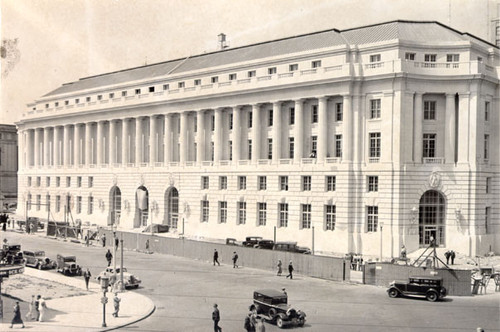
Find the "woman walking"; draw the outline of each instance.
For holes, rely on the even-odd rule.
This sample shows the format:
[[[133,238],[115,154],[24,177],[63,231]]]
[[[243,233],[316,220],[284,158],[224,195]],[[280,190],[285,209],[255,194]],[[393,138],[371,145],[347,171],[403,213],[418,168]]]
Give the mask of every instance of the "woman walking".
[[[25,317],[27,318],[25,319],[32,320],[33,318],[33,311],[35,304],[35,295],[32,295],[32,296],[31,300],[29,304],[29,308],[28,312]]]
[[[277,276],[281,276],[282,274],[282,262],[279,258],[277,265],[277,270],[278,268],[277,275]]]
[[[16,301],[14,307],[14,316],[11,322],[11,324],[10,328],[12,328],[14,324],[22,324],[22,328],[25,328],[25,326],[21,317],[21,313],[19,303],[20,302]]]

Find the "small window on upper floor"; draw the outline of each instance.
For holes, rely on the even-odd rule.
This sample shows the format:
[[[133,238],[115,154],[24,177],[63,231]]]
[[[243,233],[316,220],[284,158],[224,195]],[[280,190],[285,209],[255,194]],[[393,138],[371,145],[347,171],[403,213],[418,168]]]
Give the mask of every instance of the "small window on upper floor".
[[[49,104],[47,104],[49,103],[45,104],[45,108],[49,108]]]
[[[113,93],[109,93],[109,99],[113,99],[115,96],[115,94]]]
[[[289,66],[289,70],[290,72],[297,71],[298,69],[298,64],[292,64],[290,65]]]
[[[315,60],[317,61],[312,61],[311,66],[313,68],[317,68],[321,67],[322,63],[321,64],[321,60]]]
[[[184,88],[185,86],[185,82],[179,82],[178,84],[178,88]]]
[[[69,105],[69,100],[66,100],[65,103],[65,105]]]
[[[484,119],[486,122],[489,121],[490,106],[490,102],[488,101],[486,101],[485,104],[484,115]]]
[[[135,93],[136,95],[140,95],[141,93],[141,89],[135,89]]]
[[[459,62],[459,56],[461,55],[457,54],[447,54],[447,62]]]
[[[127,95],[127,91],[122,91],[121,95],[123,96],[121,97],[126,97]]]
[[[197,86],[201,85],[201,79],[195,79],[194,81],[194,85]]]
[[[489,194],[491,192],[492,184],[492,179],[491,177],[487,177],[486,180],[486,186],[485,190],[486,194]]]
[[[233,74],[229,74],[229,79],[230,81],[238,79],[237,78],[237,74],[235,73],[231,73]]]
[[[75,100],[75,104],[79,104],[80,100],[81,99],[77,98]]]
[[[248,71],[248,76],[249,78],[257,76],[256,75],[256,71],[254,70],[250,71]]]
[[[379,54],[373,54],[375,55],[370,55],[370,62],[380,62],[381,60],[381,55]]]
[[[311,109],[311,123],[318,123],[318,107],[317,105],[313,105]]]
[[[425,54],[424,57],[424,62],[425,62],[422,67],[433,68],[437,65],[435,64],[437,56],[436,54],[435,54]]]
[[[169,84],[164,84],[163,87],[164,92],[165,90],[169,90]]]
[[[436,120],[436,101],[424,101],[424,120]]]
[[[273,111],[274,110],[270,109],[268,115],[268,126],[273,126]]]
[[[276,74],[277,72],[277,68],[275,67],[272,67],[268,68],[268,74],[271,75]]]
[[[89,96],[90,97],[86,97],[86,102],[90,102],[91,101],[91,97]]]
[[[98,95],[97,98],[98,100],[102,100],[102,95]]]
[[[295,108],[293,107],[292,106],[289,110],[289,123],[290,125],[294,125],[295,123]]]
[[[335,106],[335,119],[338,123],[339,122],[343,121],[343,103],[336,103]]]
[[[58,107],[59,106],[59,102],[55,102],[55,107]]]
[[[370,101],[370,119],[379,119],[381,115],[381,100],[379,99],[373,99],[371,100]]]
[[[405,55],[405,60],[410,61],[414,61],[415,59],[415,55],[417,54],[410,52],[406,52]]]
[[[213,76],[215,77],[211,77],[211,82],[212,84],[217,83],[218,83],[218,76]]]
[[[155,91],[155,87],[154,86],[150,86],[148,89],[148,90],[150,93],[154,93]]]

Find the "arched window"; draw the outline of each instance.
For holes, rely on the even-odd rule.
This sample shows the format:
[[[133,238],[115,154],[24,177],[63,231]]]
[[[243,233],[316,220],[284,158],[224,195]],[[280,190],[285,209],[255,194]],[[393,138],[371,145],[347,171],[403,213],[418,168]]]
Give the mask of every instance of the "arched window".
[[[111,189],[110,194],[110,225],[114,224],[118,225],[120,224],[121,210],[121,190],[116,186],[115,186]]]
[[[420,245],[425,246],[431,244],[431,240],[434,239],[436,245],[445,245],[445,199],[443,195],[437,191],[433,190],[429,190],[422,195],[419,205],[419,241]]]
[[[170,227],[171,228],[177,229],[178,225],[179,213],[179,197],[178,190],[174,187],[171,188],[167,190],[166,200],[167,208],[166,212],[167,214],[167,223]]]

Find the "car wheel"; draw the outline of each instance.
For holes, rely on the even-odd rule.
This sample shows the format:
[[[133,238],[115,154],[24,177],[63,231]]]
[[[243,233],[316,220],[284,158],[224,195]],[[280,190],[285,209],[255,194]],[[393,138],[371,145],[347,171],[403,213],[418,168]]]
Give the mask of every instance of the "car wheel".
[[[277,317],[276,322],[276,324],[279,328],[283,328],[284,326],[283,319],[281,317]]]
[[[301,317],[300,319],[299,317],[298,326],[303,327],[305,323],[305,318]]]
[[[393,288],[391,288],[388,292],[389,297],[391,298],[395,298],[399,296],[399,291],[397,289]]]
[[[271,320],[274,320],[277,313],[276,309],[272,308],[268,310],[270,311],[268,312]]]
[[[431,302],[435,302],[438,298],[438,294],[435,292],[431,291],[426,294],[426,299]]]

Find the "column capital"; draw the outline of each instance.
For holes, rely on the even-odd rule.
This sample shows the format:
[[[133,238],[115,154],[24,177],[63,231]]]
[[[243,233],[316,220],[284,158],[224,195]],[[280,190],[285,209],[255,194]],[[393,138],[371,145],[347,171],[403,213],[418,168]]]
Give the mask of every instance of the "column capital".
[[[324,100],[329,101],[327,100],[331,97],[326,95],[320,95],[322,96],[318,96],[315,98],[319,100],[317,101],[321,100]]]
[[[445,96],[446,94],[446,98],[455,98],[456,94],[457,93],[446,93]]]
[[[416,91],[414,92],[415,96],[421,96],[425,93],[421,91],[420,91]]]
[[[273,106],[280,106],[284,103],[283,102],[282,100],[276,100],[271,102]]]
[[[471,93],[469,92],[460,92],[458,93],[459,97],[470,97]]]

